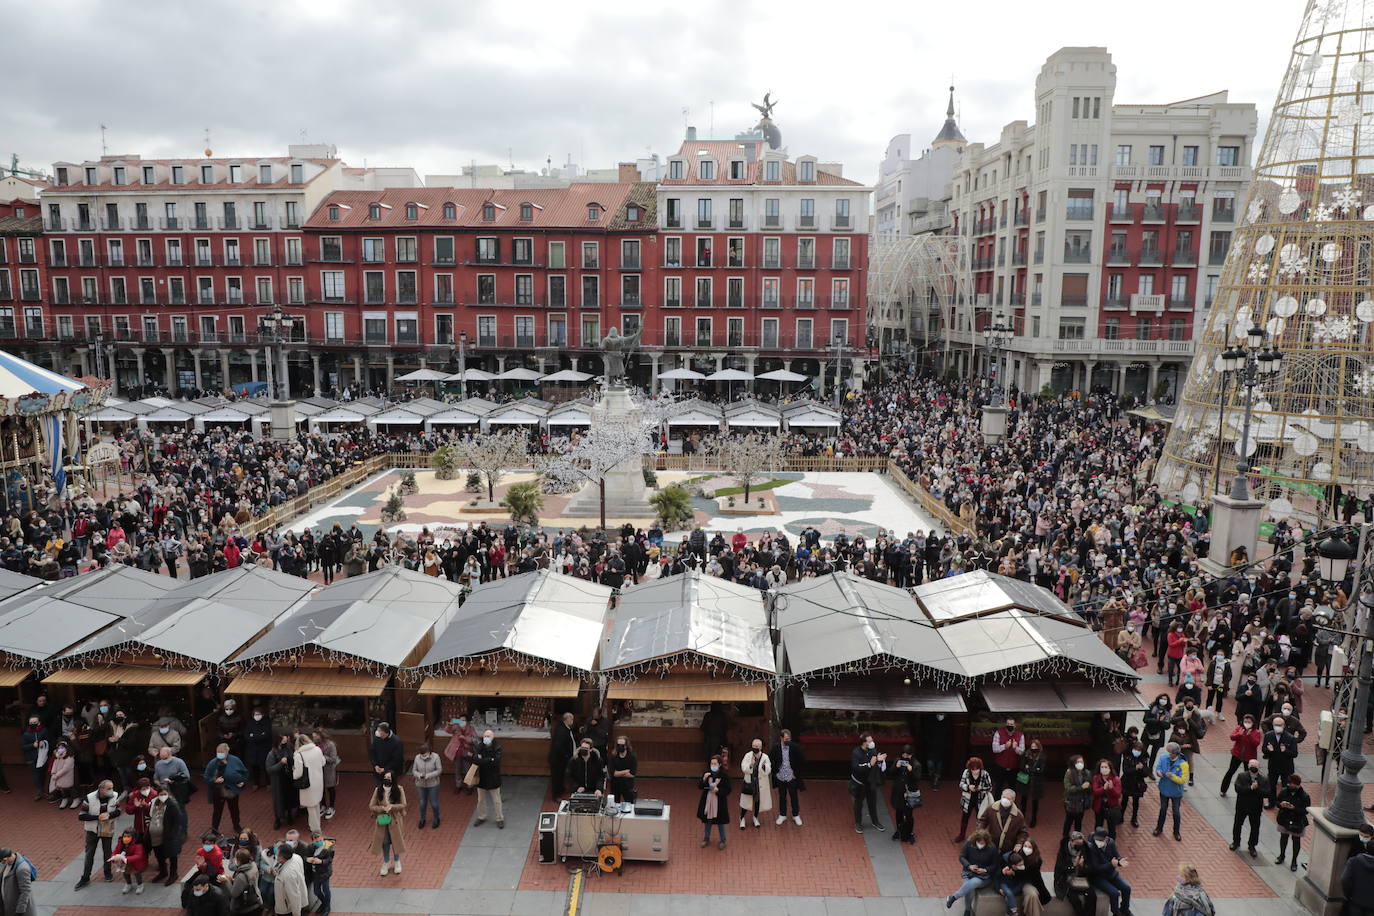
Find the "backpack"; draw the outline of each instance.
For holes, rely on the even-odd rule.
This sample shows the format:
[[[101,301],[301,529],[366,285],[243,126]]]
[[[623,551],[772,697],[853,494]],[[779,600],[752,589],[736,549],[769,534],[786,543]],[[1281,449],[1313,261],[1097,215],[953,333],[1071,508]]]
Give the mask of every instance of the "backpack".
[[[36,868],[31,861],[21,854],[18,858],[19,863],[27,867],[30,876],[30,880],[34,881],[38,880],[38,873]]]

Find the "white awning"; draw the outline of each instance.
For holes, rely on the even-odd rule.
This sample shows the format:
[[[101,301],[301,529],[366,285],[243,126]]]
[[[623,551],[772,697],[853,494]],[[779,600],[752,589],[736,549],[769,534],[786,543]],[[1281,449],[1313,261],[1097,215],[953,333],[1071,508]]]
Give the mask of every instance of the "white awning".
[[[505,371],[496,376],[496,380],[538,381],[541,377],[540,373],[531,369],[520,367]]]
[[[679,380],[701,380],[706,378],[705,374],[686,368],[677,368],[659,374],[658,379]]]
[[[750,373],[739,369],[726,368],[713,373],[705,377],[706,380],[717,381],[744,381],[751,380],[755,377]]]
[[[808,376],[784,369],[777,369],[757,376],[758,379],[786,382],[799,382],[808,380]]]
[[[443,372],[436,370],[425,368],[416,370],[401,376],[396,377],[395,381],[441,381],[448,379],[448,373]]]
[[[595,377],[591,374],[571,369],[564,369],[542,377],[541,376],[540,381],[545,382],[571,382],[578,383],[587,381]]]

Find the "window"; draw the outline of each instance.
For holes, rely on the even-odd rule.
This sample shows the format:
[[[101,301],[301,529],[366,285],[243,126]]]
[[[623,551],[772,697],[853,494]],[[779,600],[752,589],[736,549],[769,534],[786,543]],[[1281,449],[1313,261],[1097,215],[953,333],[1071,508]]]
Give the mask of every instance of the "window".
[[[496,279],[495,275],[487,274],[479,274],[477,277],[477,290],[478,304],[488,305],[496,303]]]
[[[340,217],[340,208],[332,205],[328,209],[328,221],[338,221]]]
[[[595,275],[583,275],[581,281],[581,308],[600,308],[599,277]]]
[[[1129,189],[1125,188],[1117,188],[1113,190],[1112,211],[1113,218],[1129,216]]]
[[[549,296],[548,306],[555,308],[563,308],[567,306],[566,277],[559,275],[553,275],[548,278]]]
[[[565,243],[560,241],[556,242],[548,242],[548,267],[552,269],[561,269],[566,268]]]
[[[453,237],[436,237],[434,240],[434,263],[444,265],[451,265],[455,263],[455,250]]]
[[[1120,333],[1120,317],[1108,317],[1105,322],[1103,330],[1103,338],[1107,340],[1115,340],[1119,339]]]
[[[1208,256],[1209,264],[1216,265],[1223,264],[1229,251],[1231,243],[1231,233],[1227,231],[1212,231],[1210,235]]]
[[[712,239],[709,237],[698,237],[696,241],[696,255],[695,264],[699,267],[712,267]]]
[[[151,185],[156,183],[155,172],[155,168],[152,166],[146,165],[142,167],[142,183],[146,185]]]
[[[780,162],[777,160],[768,160],[765,164],[765,181],[780,181]]]
[[[364,344],[383,345],[387,343],[387,317],[385,313],[363,313],[363,324]]]
[[[238,183],[242,182],[242,166],[237,164],[231,164],[229,167],[229,183]]]
[[[1101,97],[1093,97],[1093,108],[1092,119],[1100,119]]]
[[[727,319],[727,338],[726,345],[730,347],[742,347],[744,344],[744,319],[739,317],[732,317]]]
[[[775,318],[764,318],[761,322],[761,346],[768,348],[777,348],[779,345],[779,319]]]
[[[126,185],[126,169],[122,166],[115,166],[113,169],[113,183],[118,186]]]
[[[641,268],[641,260],[640,256],[641,242],[636,239],[622,240],[621,261],[621,268],[626,269],[633,269],[637,270]]]
[[[532,205],[528,203],[521,203],[519,211],[519,217],[521,221],[531,221],[533,218],[534,209]]]
[[[287,286],[288,302],[291,304],[304,304],[305,300],[304,285],[304,278],[296,277],[287,278]]]
[[[496,345],[496,316],[477,316],[477,345],[489,347]]]
[[[1147,164],[1151,166],[1160,166],[1165,164],[1164,159],[1165,147],[1162,145],[1150,145],[1148,148],[1148,155]]]
[[[813,321],[809,318],[803,318],[796,321],[796,347],[800,349],[811,349],[813,345]]]
[[[1199,147],[1195,145],[1183,146],[1182,161],[1182,166],[1198,166],[1198,157]]]
[[[1069,189],[1067,204],[1066,219],[1073,220],[1093,220],[1093,197],[1094,193],[1092,189]]]
[[[599,220],[600,212],[601,208],[594,204],[588,206],[587,211],[587,221],[594,222]]]
[[[232,202],[224,202],[222,207],[223,213],[223,227],[227,229],[232,229],[238,227],[236,208],[236,204]]]
[[[1213,197],[1212,218],[1213,222],[1235,222],[1235,193],[1229,192],[1219,192]]]
[[[385,260],[384,245],[384,239],[380,238],[364,238],[362,241],[362,261],[365,263],[380,263]]]
[[[641,306],[640,290],[641,279],[639,274],[626,274],[621,277],[622,284],[621,305],[626,306]]]
[[[664,319],[664,339],[663,344],[667,347],[676,347],[681,345],[681,317],[673,316]]]
[[[1136,321],[1136,340],[1148,340],[1152,338],[1154,327],[1154,320],[1153,316],[1147,315],[1138,315]]]
[[[1210,307],[1213,303],[1215,299],[1219,283],[1219,275],[1207,275],[1205,283],[1205,288],[1204,307]]]
[[[1066,318],[1060,320],[1058,327],[1058,338],[1062,340],[1080,340],[1084,338],[1084,319],[1080,318]]]
[[[418,206],[413,203],[406,203],[404,211],[406,220],[414,220],[418,219]]]
[[[780,269],[781,264],[780,249],[780,239],[776,237],[764,238],[763,261],[763,267],[766,269]]]
[[[299,238],[289,238],[285,240],[285,258],[288,265],[298,266],[303,263],[302,240]]]
[[[480,263],[496,263],[499,259],[499,240],[491,237],[479,237],[476,241],[476,249],[477,261]]]
[[[1112,273],[1108,275],[1107,292],[1108,303],[1119,303],[1123,297],[1123,275],[1119,273]]]
[[[1154,287],[1155,277],[1153,274],[1143,273],[1137,279],[1137,295],[1150,296],[1154,294]]]
[[[183,277],[173,277],[168,279],[168,294],[169,304],[181,305],[186,303],[185,282]]]
[[[1176,275],[1171,278],[1170,305],[1176,305],[1186,303],[1188,299],[1188,277],[1185,275]]]
[[[678,237],[669,237],[664,240],[664,266],[671,267],[680,267],[682,263],[681,254],[682,240]]]
[[[798,163],[798,168],[799,180],[805,182],[811,182],[815,181],[815,162],[810,160],[804,160]]]
[[[514,323],[515,327],[515,344],[517,348],[527,349],[535,347],[534,330],[534,320],[532,316],[517,316]]]
[[[382,207],[378,204],[371,204],[369,207],[369,220],[380,220],[382,215]]]
[[[744,160],[730,160],[730,180],[741,180],[746,177],[745,164]]]
[[[744,278],[736,277],[727,278],[727,299],[726,306],[729,308],[742,308],[744,305]]]
[[[171,170],[172,176],[172,184],[177,185],[185,184],[184,166],[174,165]]]
[[[482,220],[490,222],[495,220],[496,216],[496,209],[494,205],[490,203],[484,203],[482,209]]]
[[[850,200],[846,198],[840,198],[835,200],[835,228],[848,228],[850,225]]]
[[[515,278],[515,301],[517,305],[533,305],[533,276],[529,274],[518,274]]]
[[[664,301],[663,303],[665,307],[681,307],[682,303],[682,277],[666,277],[664,281]]]
[[[256,279],[256,300],[258,304],[271,304],[274,300],[272,290],[272,279],[267,277],[261,277]]]
[[[452,274],[436,274],[434,280],[434,304],[454,304],[454,282]]]
[[[1132,146],[1127,144],[1121,144],[1116,147],[1116,153],[1115,164],[1119,166],[1131,165]]]
[[[1172,341],[1182,341],[1187,339],[1187,330],[1186,319],[1182,318],[1172,318],[1169,320],[1168,333],[1168,339]]]
[[[343,301],[345,297],[344,271],[321,271],[321,277],[323,298],[327,301]]]
[[[765,199],[765,218],[764,222],[766,227],[781,227],[780,206],[780,199],[774,198]]]
[[[294,184],[300,184],[304,182],[303,168],[303,164],[292,164],[290,167],[290,181]]]
[[[417,248],[417,241],[415,237],[398,237],[396,240],[396,261],[404,263],[409,263],[418,261]]]
[[[708,308],[713,306],[712,281],[710,277],[698,277],[695,282],[695,298],[694,303],[697,308]]]
[[[815,266],[815,238],[805,237],[797,239],[797,260],[796,267],[799,269],[813,269]]]
[[[1088,282],[1088,274],[1074,274],[1066,273],[1062,276],[1061,297],[1061,304],[1065,306],[1087,306]]]
[[[1068,230],[1065,234],[1064,260],[1068,263],[1090,263],[1092,259],[1092,232],[1088,230]]]
[[[632,223],[637,223],[641,221],[642,217],[642,210],[638,205],[631,204],[626,207],[626,221]]]
[[[201,277],[197,279],[197,300],[199,304],[206,305],[210,305],[214,304],[214,295],[213,278]]]
[[[94,185],[98,184],[98,180],[97,169],[93,167],[87,167],[85,170],[85,185]]]
[[[685,172],[685,163],[681,160],[671,160],[669,163],[669,174],[668,176],[670,180],[683,180]]]
[[[217,339],[217,319],[213,316],[206,316],[202,315],[200,318],[200,334],[203,340],[214,341]]]
[[[682,217],[681,200],[676,198],[666,198],[665,219],[665,228],[681,228],[682,224]]]
[[[417,303],[417,273],[412,270],[405,270],[396,272],[396,301],[400,304],[413,305]]]
[[[831,328],[830,341],[832,344],[836,342],[848,342],[848,325],[849,323],[847,319],[832,319],[831,324]]]
[[[695,324],[695,346],[700,347],[708,347],[713,346],[712,319],[708,317],[697,317]]]
[[[567,318],[562,315],[550,315],[547,323],[548,331],[548,339],[547,344],[552,347],[562,347],[567,345]]]
[[[269,164],[263,164],[259,166],[259,182],[265,184],[271,184],[273,180],[272,175],[272,166]]]
[[[1217,166],[1240,166],[1240,146],[1218,146],[1217,151]]]
[[[804,198],[799,201],[799,226],[806,228],[810,228],[815,226],[815,200],[810,198]]]
[[[1072,108],[1071,119],[1078,119],[1080,116],[1080,97],[1076,96],[1072,98]]]
[[[815,305],[815,280],[812,278],[801,278],[797,280],[797,308],[813,308]]]
[[[744,227],[744,200],[737,198],[731,198],[728,204],[728,222],[729,228],[738,229]]]
[[[252,223],[254,229],[264,229],[268,228],[267,205],[265,202],[257,201],[252,203],[253,214]]]
[[[456,206],[452,203],[444,203],[442,210],[442,218],[445,220],[451,220],[456,219]]]
[[[583,315],[581,319],[582,346],[594,348],[598,346],[601,337],[599,316],[593,315]]]
[[[832,241],[832,269],[848,269],[850,265],[850,252],[851,240],[848,238],[837,238]]]
[[[581,261],[582,269],[599,269],[599,243],[595,242],[582,242],[582,256]]]
[[[727,267],[734,268],[740,268],[744,267],[744,262],[745,240],[743,237],[730,237],[727,241]]]
[[[780,281],[776,276],[771,278],[764,278],[762,282],[762,299],[761,306],[767,308],[775,308],[779,306]]]
[[[709,159],[701,159],[698,164],[698,176],[701,181],[709,181],[714,180],[714,161]]]
[[[708,229],[712,228],[712,201],[708,198],[700,198],[697,203],[697,213],[696,226],[700,229]]]
[[[514,264],[523,265],[529,265],[533,263],[533,240],[529,238],[517,238],[512,240],[512,260]]]

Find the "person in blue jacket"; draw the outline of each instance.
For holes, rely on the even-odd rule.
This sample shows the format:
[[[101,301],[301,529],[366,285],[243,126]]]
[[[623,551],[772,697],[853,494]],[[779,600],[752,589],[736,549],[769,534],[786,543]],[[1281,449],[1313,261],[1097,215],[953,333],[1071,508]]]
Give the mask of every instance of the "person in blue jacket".
[[[1173,825],[1173,836],[1176,841],[1182,841],[1180,823],[1181,800],[1189,780],[1189,765],[1183,757],[1180,744],[1170,741],[1154,767],[1154,774],[1159,784],[1160,808],[1156,827],[1153,832],[1153,836],[1159,836],[1163,831],[1167,814],[1172,807]]]
[[[249,778],[249,770],[239,758],[231,754],[228,743],[221,743],[216,748],[216,755],[207,765],[203,774],[208,789],[209,799],[213,806],[211,829],[218,833],[225,805],[229,807],[235,835],[242,832],[239,804],[239,797]]]

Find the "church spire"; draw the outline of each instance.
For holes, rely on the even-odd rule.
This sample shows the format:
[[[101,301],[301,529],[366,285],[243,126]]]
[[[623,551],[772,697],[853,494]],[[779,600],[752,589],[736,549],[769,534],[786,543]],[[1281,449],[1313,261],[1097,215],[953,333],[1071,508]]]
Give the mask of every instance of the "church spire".
[[[958,150],[966,143],[966,139],[958,127],[955,119],[954,88],[952,84],[949,88],[950,95],[946,113],[946,119],[942,128],[932,144],[932,148],[953,147]]]

